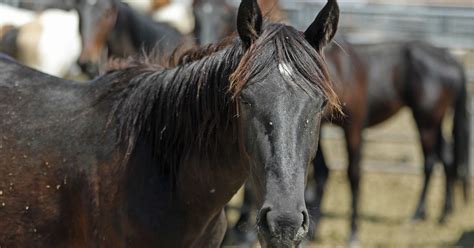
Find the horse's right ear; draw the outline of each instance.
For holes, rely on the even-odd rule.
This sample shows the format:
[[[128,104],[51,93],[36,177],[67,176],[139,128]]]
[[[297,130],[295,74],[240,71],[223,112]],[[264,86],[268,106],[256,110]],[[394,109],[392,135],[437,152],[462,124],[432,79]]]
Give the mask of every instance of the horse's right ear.
[[[327,4],[324,7],[319,13],[316,18],[313,22],[304,33],[306,39],[317,51],[321,52],[324,46],[325,46],[331,41],[334,36],[336,32],[339,18],[339,8],[336,0],[328,0]]]
[[[237,28],[239,36],[243,43],[246,48],[250,47],[253,42],[258,39],[261,33],[262,25],[262,14],[258,4],[256,0],[242,0],[242,1],[239,7],[237,19]]]

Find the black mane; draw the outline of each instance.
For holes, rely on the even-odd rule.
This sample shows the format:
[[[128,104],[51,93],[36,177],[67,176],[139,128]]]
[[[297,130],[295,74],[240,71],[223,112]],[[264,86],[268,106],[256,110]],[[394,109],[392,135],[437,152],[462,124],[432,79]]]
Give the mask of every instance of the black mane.
[[[114,104],[109,121],[115,121],[119,127],[119,142],[127,147],[127,157],[132,153],[140,137],[145,137],[154,147],[155,156],[168,167],[172,168],[179,165],[180,161],[197,149],[201,149],[203,154],[207,154],[222,133],[232,127],[237,114],[236,97],[250,78],[260,78],[269,73],[268,67],[282,63],[290,66],[300,80],[293,82],[312,94],[321,95],[331,103],[335,101],[323,58],[305,41],[303,35],[293,28],[280,24],[271,24],[266,26],[260,38],[245,52],[239,39],[235,39],[224,46],[218,44],[219,50],[212,46],[186,52],[177,60],[183,63],[171,68],[154,64],[147,59],[126,64],[125,68],[111,71],[99,80],[107,91],[103,93],[100,99],[108,98],[113,100]]]

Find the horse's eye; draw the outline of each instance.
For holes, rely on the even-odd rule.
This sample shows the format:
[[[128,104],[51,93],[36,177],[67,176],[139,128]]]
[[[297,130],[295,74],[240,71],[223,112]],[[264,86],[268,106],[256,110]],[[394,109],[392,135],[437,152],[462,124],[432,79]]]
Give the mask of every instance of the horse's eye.
[[[323,109],[327,106],[328,102],[328,99],[323,99],[323,102],[321,108]]]
[[[249,102],[242,97],[240,95],[239,100],[239,102],[245,105],[251,105]]]

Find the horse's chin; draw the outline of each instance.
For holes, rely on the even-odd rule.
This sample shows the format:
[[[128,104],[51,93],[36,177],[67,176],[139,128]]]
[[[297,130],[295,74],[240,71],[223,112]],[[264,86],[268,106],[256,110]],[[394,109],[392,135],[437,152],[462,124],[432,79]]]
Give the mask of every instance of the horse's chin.
[[[260,244],[262,248],[294,248],[301,247],[301,241],[297,241],[290,239],[285,239],[271,238],[265,239],[267,238],[260,238]]]

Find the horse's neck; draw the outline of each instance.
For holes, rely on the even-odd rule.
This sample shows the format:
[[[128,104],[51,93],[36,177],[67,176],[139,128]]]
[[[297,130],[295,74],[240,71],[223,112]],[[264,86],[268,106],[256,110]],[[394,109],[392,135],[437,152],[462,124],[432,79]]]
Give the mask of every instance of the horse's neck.
[[[127,215],[132,223],[140,229],[147,230],[149,223],[154,223],[154,230],[162,234],[168,231],[172,236],[176,233],[191,234],[196,233],[192,230],[204,230],[211,219],[220,212],[245,181],[248,169],[241,164],[237,143],[231,140],[223,139],[220,144],[218,153],[210,158],[204,158],[203,154],[196,151],[183,160],[175,172],[176,176],[170,176],[171,171],[163,171],[158,167],[160,163],[153,156],[154,147],[144,144],[140,145],[132,156],[127,171],[125,183],[122,188],[125,190],[123,199],[128,211]],[[192,235],[191,237],[181,236],[182,240],[188,240],[196,237]],[[182,246],[189,246],[188,241],[178,241],[184,242]],[[174,239],[179,237],[166,237]]]

